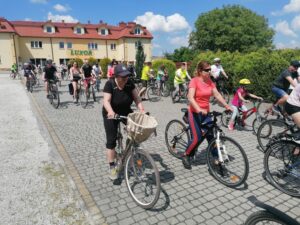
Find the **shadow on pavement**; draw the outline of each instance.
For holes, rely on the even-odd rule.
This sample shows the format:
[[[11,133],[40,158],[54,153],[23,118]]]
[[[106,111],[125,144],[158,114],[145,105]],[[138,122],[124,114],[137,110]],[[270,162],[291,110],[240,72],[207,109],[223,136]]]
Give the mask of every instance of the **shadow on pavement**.
[[[166,191],[162,188],[161,187],[161,192],[160,197],[158,201],[154,207],[155,208],[149,209],[148,209],[149,211],[154,212],[158,212],[166,210],[170,204],[170,200],[169,196]]]

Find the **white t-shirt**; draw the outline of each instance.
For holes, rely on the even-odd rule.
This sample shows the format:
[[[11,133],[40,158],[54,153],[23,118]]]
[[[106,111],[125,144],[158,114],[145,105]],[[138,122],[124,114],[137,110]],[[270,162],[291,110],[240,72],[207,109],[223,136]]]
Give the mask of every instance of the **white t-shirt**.
[[[97,68],[95,64],[92,68],[96,76],[98,77],[100,73],[102,73],[101,67],[99,65]]]
[[[287,102],[292,105],[299,107],[300,107],[300,84],[298,83],[296,87],[293,90],[289,96]]]
[[[224,71],[223,67],[221,66],[223,65],[218,65],[217,67],[214,63],[214,65],[211,65],[211,73],[213,76],[213,77],[217,79],[217,77],[218,79],[222,71]]]

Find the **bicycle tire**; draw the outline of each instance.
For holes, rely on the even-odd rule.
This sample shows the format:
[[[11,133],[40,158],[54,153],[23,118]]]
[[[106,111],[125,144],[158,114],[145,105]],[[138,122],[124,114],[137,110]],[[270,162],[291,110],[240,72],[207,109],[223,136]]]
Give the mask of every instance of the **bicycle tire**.
[[[177,158],[181,159],[187,147],[190,140],[190,138],[186,125],[182,122],[178,120],[171,120],[167,125],[165,131],[165,140],[169,153]],[[173,132],[176,134],[171,134],[171,132]]]
[[[92,93],[93,101],[96,102],[96,95],[94,87],[92,85]]]
[[[126,185],[129,192],[135,203],[141,207],[145,209],[149,209],[153,207],[157,202],[159,198],[161,189],[159,172],[155,163],[153,159],[148,152],[141,149],[136,149],[126,156],[125,163],[125,169],[124,169]],[[141,191],[136,190],[138,183],[142,183],[144,178],[146,178],[145,184],[142,184]],[[135,181],[131,185],[130,178],[135,178]],[[141,176],[136,182],[136,180],[139,175]],[[148,171],[152,168],[153,171]],[[148,202],[148,197],[151,196]],[[151,187],[148,186],[151,185]]]
[[[220,146],[225,147],[228,154],[228,160],[224,160],[224,164],[216,163],[217,152],[216,147],[216,138],[211,141],[207,149],[207,163],[209,167],[209,170],[212,176],[218,181],[226,186],[231,187],[237,187],[243,184],[247,179],[249,172],[249,164],[247,156],[245,152],[241,146],[234,140],[228,137],[224,136],[220,136]],[[235,154],[232,150],[235,145],[237,151]],[[243,168],[241,171],[241,159],[243,162]],[[226,175],[223,174],[226,167]]]
[[[258,211],[251,214],[247,219],[244,224],[245,225],[255,225],[261,222],[266,221],[266,222],[269,221],[275,222],[282,225],[289,225],[289,224],[281,220],[280,218],[273,214],[267,211],[263,210],[264,211]]]
[[[252,123],[253,132],[256,136],[260,125],[267,119],[263,118],[258,118],[260,119],[256,118],[255,118]]]
[[[223,111],[221,117],[221,119],[223,126],[228,127],[229,123],[230,120],[232,116],[232,112],[230,111]]]
[[[150,101],[152,102],[156,102],[160,100],[161,98],[159,91],[160,90],[156,87],[149,87],[147,90],[147,96],[149,100]]]
[[[295,197],[300,197],[300,167],[298,164],[296,168],[292,168],[289,164],[295,161],[299,163],[300,159],[300,154],[294,155],[293,153],[295,150],[300,151],[300,145],[290,140],[284,140],[279,140],[275,141],[269,145],[265,153],[264,158],[264,167],[268,181],[274,186],[281,191],[286,194]],[[288,181],[295,182],[295,184],[290,184]],[[292,170],[295,170],[295,174],[293,174]],[[283,165],[281,168],[281,163]]]
[[[170,89],[169,85],[168,85],[164,83],[163,82],[161,89],[161,95],[164,97],[168,97],[170,94]]]
[[[288,128],[288,124],[282,120],[278,119],[271,119],[269,120],[265,120],[259,127],[256,134],[258,143],[259,145],[259,150],[262,150],[260,151],[265,152],[266,150],[266,148],[269,143],[275,135],[282,132]]]
[[[86,108],[88,103],[88,98],[84,89],[80,88],[79,95],[79,99],[80,105],[83,107],[81,108]]]
[[[264,101],[260,101],[257,106],[257,112],[261,118],[265,118],[266,119],[271,116],[272,112],[269,111],[273,105],[273,102],[266,100],[262,100]]]
[[[56,110],[59,107],[60,103],[60,98],[59,93],[57,89],[57,86],[56,85],[52,85],[51,92],[52,105]]]

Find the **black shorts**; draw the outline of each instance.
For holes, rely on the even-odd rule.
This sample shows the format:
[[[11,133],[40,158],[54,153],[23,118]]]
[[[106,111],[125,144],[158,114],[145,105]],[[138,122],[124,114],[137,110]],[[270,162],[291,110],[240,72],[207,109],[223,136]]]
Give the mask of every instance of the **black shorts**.
[[[146,87],[147,88],[148,81],[144,80],[141,80],[142,86],[142,87]]]
[[[79,76],[73,76],[73,80],[71,80],[77,82],[82,78]]]
[[[296,113],[300,112],[300,107],[292,105],[287,102],[286,101],[285,107],[285,111],[290,115],[292,115]]]
[[[117,135],[118,125],[120,121],[118,120],[111,119],[107,119],[107,116],[103,115],[104,126],[106,135],[106,148],[109,149],[113,149],[116,147]],[[122,122],[125,124],[126,122],[127,121]]]

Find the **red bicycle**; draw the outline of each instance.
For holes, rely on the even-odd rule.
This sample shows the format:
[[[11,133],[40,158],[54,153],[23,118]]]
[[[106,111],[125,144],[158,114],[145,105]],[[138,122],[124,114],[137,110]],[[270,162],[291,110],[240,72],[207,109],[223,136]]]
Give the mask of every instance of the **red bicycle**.
[[[252,107],[248,110],[244,112],[239,108],[239,112],[235,119],[234,123],[234,127],[238,127],[245,130],[252,131],[256,134],[257,131],[260,125],[265,119],[258,113],[257,106],[257,102],[260,102],[260,100],[256,100],[251,103],[253,103],[253,107]],[[231,111],[227,111],[225,110],[222,114],[221,120],[223,125],[226,127],[228,127],[229,122],[232,116],[232,112]],[[249,117],[255,113],[255,119],[253,120],[251,125],[248,125],[246,122]]]

